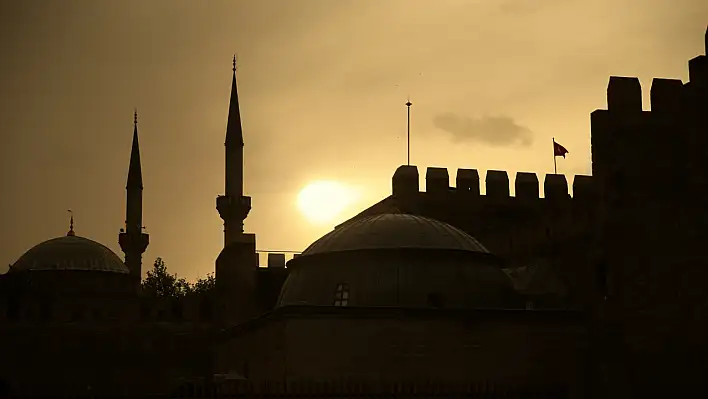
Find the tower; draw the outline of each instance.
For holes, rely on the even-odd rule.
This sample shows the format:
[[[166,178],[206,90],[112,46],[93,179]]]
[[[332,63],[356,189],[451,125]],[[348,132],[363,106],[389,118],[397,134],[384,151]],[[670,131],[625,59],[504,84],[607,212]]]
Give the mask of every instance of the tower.
[[[225,143],[225,194],[217,197],[217,210],[224,223],[224,247],[234,242],[241,240],[244,232],[244,222],[251,208],[251,198],[243,195],[244,172],[243,168],[244,158],[244,144],[239,105],[236,74],[236,61],[234,56],[231,92]]]
[[[256,249],[255,234],[245,234],[243,224],[251,208],[251,198],[243,195],[244,173],[243,169],[244,157],[244,145],[238,97],[236,73],[236,61],[234,56],[232,83],[225,144],[225,194],[217,197],[216,207],[224,223],[224,247],[216,260],[215,269],[216,289],[218,298],[217,309],[217,316],[219,323],[230,324],[238,323],[258,314],[257,297],[257,280],[258,256]]]
[[[125,230],[121,229],[119,236],[119,243],[125,255],[125,263],[129,270],[132,278],[139,282],[142,275],[142,255],[149,244],[149,235],[143,232],[142,219],[142,195],[143,187],[137,125],[137,112],[134,113],[134,128],[126,191],[126,213]]]

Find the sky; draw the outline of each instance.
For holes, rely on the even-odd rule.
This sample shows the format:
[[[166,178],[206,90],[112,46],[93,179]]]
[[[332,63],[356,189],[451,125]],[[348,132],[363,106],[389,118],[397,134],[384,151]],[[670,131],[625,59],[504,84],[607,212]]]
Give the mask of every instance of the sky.
[[[132,134],[133,110],[138,109],[144,185],[144,223],[152,241],[144,256],[144,271],[160,256],[172,272],[192,280],[211,272],[223,244],[222,223],[215,208],[215,198],[224,191],[224,142],[233,54],[237,53],[239,89],[245,144],[245,191],[254,205],[244,227],[257,236],[257,249],[299,251],[343,221],[390,194],[394,168],[406,162],[406,99],[411,99],[411,163],[420,167],[470,168],[545,173],[553,172],[552,136],[571,152],[557,163],[560,174],[590,174],[590,111],[606,107],[606,86],[610,75],[640,77],[647,110],[652,77],[688,79],[687,60],[702,53],[708,13],[706,0],[253,0],[249,1],[221,0],[75,0],[0,0],[0,129],[1,134],[0,217],[5,228],[0,241],[0,272],[35,244],[67,233],[70,208],[74,211],[76,234],[103,243],[122,257],[116,237],[125,220],[125,186]],[[338,181],[353,193],[353,201],[330,223],[313,223],[297,210],[299,190],[318,180]]]

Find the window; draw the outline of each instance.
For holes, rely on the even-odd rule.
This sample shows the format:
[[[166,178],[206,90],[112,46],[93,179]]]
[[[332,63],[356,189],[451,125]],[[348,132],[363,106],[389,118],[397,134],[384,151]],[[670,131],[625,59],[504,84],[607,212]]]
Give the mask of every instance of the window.
[[[532,300],[526,300],[525,309],[528,310],[533,310],[534,308],[534,304]]]
[[[335,295],[334,306],[348,306],[349,296],[349,287],[347,283],[341,283],[336,286]]]

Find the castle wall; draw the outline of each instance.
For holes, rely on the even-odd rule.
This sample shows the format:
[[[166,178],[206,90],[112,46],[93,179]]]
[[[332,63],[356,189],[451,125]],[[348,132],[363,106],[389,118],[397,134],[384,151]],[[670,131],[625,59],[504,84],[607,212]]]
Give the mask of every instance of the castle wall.
[[[390,381],[431,381],[447,382],[464,381],[489,382],[509,386],[531,386],[535,385],[560,386],[578,390],[582,386],[584,357],[582,330],[577,325],[547,322],[543,325],[526,320],[474,318],[465,320],[441,317],[390,317],[380,318],[373,315],[347,315],[346,311],[339,315],[326,318],[312,317],[289,318],[287,326],[288,381],[378,381],[383,379]]]
[[[403,311],[393,315],[384,310],[337,308],[299,311],[295,308],[281,308],[278,314],[253,322],[248,326],[236,327],[216,349],[218,373],[236,372],[255,384],[269,382],[285,384],[308,383],[335,383],[417,382],[493,384],[508,387],[535,387],[542,386],[568,389],[575,398],[582,394],[585,375],[586,338],[583,323],[573,318],[544,315],[534,318],[531,312],[489,316],[482,312],[470,317],[464,317],[412,311]]]
[[[599,232],[597,199],[598,195],[594,177],[579,174],[570,183],[565,176],[552,174],[541,176],[526,172],[518,172],[512,181],[506,171],[487,171],[482,181],[479,170],[471,169],[459,169],[455,172],[449,172],[441,168],[429,168],[426,174],[426,191],[419,191],[417,166],[402,166],[397,170],[393,180],[393,196],[388,199],[400,210],[441,220],[461,229],[478,239],[492,252],[504,258],[510,268],[522,266],[544,259],[549,260],[564,283],[568,285],[568,306],[579,308],[593,307],[597,297],[597,265],[591,253],[596,247]],[[456,187],[450,187],[450,175],[455,175]],[[512,183],[515,194],[511,195]]]

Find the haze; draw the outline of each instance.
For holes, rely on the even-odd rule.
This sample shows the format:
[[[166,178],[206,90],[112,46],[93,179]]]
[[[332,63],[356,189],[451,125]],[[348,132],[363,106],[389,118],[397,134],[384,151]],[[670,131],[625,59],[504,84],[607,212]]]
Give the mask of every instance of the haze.
[[[559,174],[590,174],[589,113],[605,106],[605,90],[609,75],[639,76],[647,105],[651,77],[687,78],[687,60],[702,52],[708,12],[706,0],[535,0],[417,0],[89,1],[4,1],[0,14],[3,60],[0,64],[2,159],[0,214],[4,231],[0,245],[0,262],[11,263],[34,244],[67,233],[69,208],[75,212],[77,234],[103,243],[121,255],[116,236],[124,221],[125,184],[131,142],[133,107],[138,108],[144,183],[144,221],[152,240],[143,260],[146,270],[159,255],[173,272],[192,280],[213,270],[215,259],[223,245],[222,222],[215,209],[215,197],[223,192],[224,141],[233,52],[238,54],[240,102],[245,136],[245,190],[254,200],[245,230],[256,233],[259,250],[301,250],[335,225],[390,193],[390,179],[396,167],[406,162],[406,96],[413,101],[411,159],[418,166],[464,167],[545,173],[553,171],[551,136],[571,152],[558,162]],[[309,223],[296,208],[299,189],[315,180],[337,181],[358,191],[357,200],[328,225]]]

